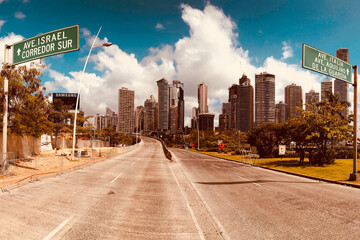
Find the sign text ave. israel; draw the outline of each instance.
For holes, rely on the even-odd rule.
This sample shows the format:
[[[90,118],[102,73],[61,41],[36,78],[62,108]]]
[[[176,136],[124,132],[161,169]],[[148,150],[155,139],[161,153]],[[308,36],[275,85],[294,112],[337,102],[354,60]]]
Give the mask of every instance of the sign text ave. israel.
[[[331,55],[314,48],[303,43],[302,67],[307,69],[315,71],[350,83],[352,82],[351,78],[352,72],[352,65],[342,60]]]
[[[37,59],[44,57],[58,54],[68,52],[75,51],[79,50],[79,25],[72,26],[56,30],[46,33],[38,35],[34,37],[18,42],[13,45],[13,63],[14,65]]]

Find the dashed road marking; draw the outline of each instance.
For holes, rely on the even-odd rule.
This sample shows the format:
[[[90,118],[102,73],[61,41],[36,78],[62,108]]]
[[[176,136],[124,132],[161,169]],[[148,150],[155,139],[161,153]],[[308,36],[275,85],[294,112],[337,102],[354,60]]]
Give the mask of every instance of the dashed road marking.
[[[44,240],[48,240],[50,239],[66,225],[73,217],[72,215],[71,217],[65,220],[59,225],[51,232],[44,238],[42,239]]]
[[[216,168],[222,168],[213,164],[209,164]]]
[[[239,175],[237,176],[251,183],[261,187],[261,185],[250,180]]]
[[[120,173],[116,178],[111,181],[111,183],[113,183],[124,173]]]

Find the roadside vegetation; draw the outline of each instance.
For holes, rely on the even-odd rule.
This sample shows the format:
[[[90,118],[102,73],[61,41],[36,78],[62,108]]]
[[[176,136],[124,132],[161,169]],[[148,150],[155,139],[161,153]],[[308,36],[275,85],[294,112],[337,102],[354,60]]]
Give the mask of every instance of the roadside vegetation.
[[[61,101],[51,101],[51,93],[46,93],[46,89],[41,83],[42,71],[46,65],[33,65],[29,68],[26,66],[15,67],[15,66],[4,65],[0,73],[0,101],[4,103],[5,97],[3,87],[5,75],[9,80],[8,103],[8,133],[20,136],[27,136],[37,138],[44,134],[48,134],[52,136],[56,139],[60,136],[72,137],[72,133],[74,126],[74,113],[70,111],[70,106],[63,105]],[[91,127],[87,127],[85,123],[93,116],[85,116],[81,110],[77,116],[77,123],[76,139],[82,139],[87,140],[96,138],[110,143],[110,146],[126,145],[130,145],[134,143],[134,137],[122,133],[116,132],[115,128],[109,127],[97,132]],[[0,104],[0,126],[2,131],[3,115],[3,104]],[[57,141],[54,141],[56,150]]]

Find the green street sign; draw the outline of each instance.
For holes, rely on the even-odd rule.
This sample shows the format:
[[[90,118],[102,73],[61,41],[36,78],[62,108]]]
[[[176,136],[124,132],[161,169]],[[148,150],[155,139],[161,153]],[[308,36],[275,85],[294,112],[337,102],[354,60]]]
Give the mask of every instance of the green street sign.
[[[303,43],[302,67],[310,70],[315,71],[328,76],[351,83],[352,83],[351,74],[352,76],[352,65],[342,60],[324,52],[307,45]]]
[[[68,52],[75,51],[79,50],[79,25],[72,26],[56,30],[46,33],[38,35],[34,37],[18,42],[13,45],[13,63],[14,65],[26,62],[45,57]]]

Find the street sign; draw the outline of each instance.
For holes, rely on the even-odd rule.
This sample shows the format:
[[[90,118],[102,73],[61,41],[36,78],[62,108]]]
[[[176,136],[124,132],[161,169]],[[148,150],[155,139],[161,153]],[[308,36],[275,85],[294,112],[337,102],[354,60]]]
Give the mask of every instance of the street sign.
[[[279,155],[285,155],[286,151],[286,145],[279,145]]]
[[[352,76],[352,65],[342,60],[324,52],[307,45],[303,43],[302,67],[310,70],[315,71],[328,76],[351,83],[352,83],[351,74]]]
[[[38,35],[34,37],[18,42],[13,45],[13,63],[14,65],[30,61],[44,57],[50,56],[67,52],[75,51],[79,50],[79,25],[72,26],[56,30],[46,33]]]

